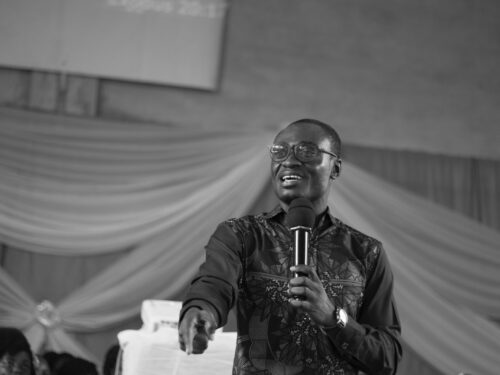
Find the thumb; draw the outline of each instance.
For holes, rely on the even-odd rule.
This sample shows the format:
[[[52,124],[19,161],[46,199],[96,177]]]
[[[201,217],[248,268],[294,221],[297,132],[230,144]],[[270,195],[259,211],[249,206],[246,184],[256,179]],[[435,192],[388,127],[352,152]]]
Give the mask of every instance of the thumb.
[[[213,340],[214,334],[217,327],[216,323],[215,318],[211,312],[204,310],[203,312],[203,316],[201,320],[202,320],[204,324],[204,330],[210,340]]]

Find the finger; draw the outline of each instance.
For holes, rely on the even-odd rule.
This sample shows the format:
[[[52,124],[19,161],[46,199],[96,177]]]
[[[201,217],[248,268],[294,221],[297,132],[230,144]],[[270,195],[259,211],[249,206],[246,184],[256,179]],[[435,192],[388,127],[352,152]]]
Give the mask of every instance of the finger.
[[[291,271],[295,273],[299,273],[303,274],[308,275],[309,273],[310,266],[301,264],[302,265],[295,265],[291,267],[290,268]]]
[[[288,286],[290,290],[294,288],[303,288],[308,289],[312,292],[318,290],[321,285],[321,282],[316,282],[306,277],[299,277],[301,278],[291,279]],[[306,293],[305,290],[304,293]]]
[[[206,333],[209,340],[213,340],[215,331],[215,326],[209,320],[205,320],[204,329]]]
[[[307,291],[308,288],[304,286],[296,286],[289,288],[289,293],[293,296],[298,296],[307,297],[308,292]]]
[[[289,303],[294,307],[299,309],[305,312],[311,311],[312,305],[309,301],[305,300],[295,299],[291,298],[290,300],[289,298]]]
[[[293,286],[297,286],[304,285],[307,281],[308,278],[307,277],[299,276],[294,278],[289,281],[289,284]]]
[[[316,279],[318,279],[317,275],[313,267],[309,265],[295,265],[290,268],[292,272],[305,276],[306,278],[310,278],[316,276]],[[312,274],[314,271],[314,275]]]
[[[316,283],[321,283],[321,281],[315,269],[316,268],[310,267],[308,275],[309,275],[310,280]]]
[[[179,327],[178,335],[178,339],[180,347],[181,350],[186,351],[186,343],[187,339],[186,334],[187,330],[187,326],[184,321],[182,321]]]
[[[198,332],[195,336],[193,340],[193,349],[192,353],[195,354],[200,354],[204,352],[207,349],[208,345],[208,341],[209,339],[205,332],[201,331],[203,332]]]
[[[193,353],[193,344],[194,338],[197,332],[196,323],[197,325],[197,319],[195,318],[190,321],[185,333],[184,337],[184,341],[186,346],[186,352],[188,355],[192,353]]]
[[[207,335],[210,340],[212,340],[214,334],[217,327],[215,320],[213,316],[210,312],[203,310],[199,311],[197,327],[200,333],[201,332],[202,332]]]
[[[189,340],[188,336],[187,331],[183,331],[182,333],[179,333],[179,345],[181,350],[187,352],[189,355],[188,350],[188,344]]]
[[[182,351],[186,351],[186,346],[181,335],[179,335],[179,344],[180,348]]]

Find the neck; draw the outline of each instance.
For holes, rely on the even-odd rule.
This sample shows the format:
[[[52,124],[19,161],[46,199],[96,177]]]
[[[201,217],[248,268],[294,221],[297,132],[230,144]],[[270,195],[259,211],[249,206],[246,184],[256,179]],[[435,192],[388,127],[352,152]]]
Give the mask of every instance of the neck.
[[[325,201],[323,202],[315,201],[310,202],[312,203],[313,209],[316,216],[317,217],[322,215],[326,210],[328,206],[327,202]],[[292,202],[287,203],[282,201],[279,201],[280,205],[283,209],[284,211],[288,213],[289,208],[289,204]]]

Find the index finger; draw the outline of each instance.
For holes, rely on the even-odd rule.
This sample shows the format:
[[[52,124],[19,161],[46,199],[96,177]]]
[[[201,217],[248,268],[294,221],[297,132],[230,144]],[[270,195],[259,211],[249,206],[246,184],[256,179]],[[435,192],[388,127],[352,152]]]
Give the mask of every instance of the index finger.
[[[179,326],[179,337],[181,341],[181,345],[184,344],[185,346],[186,352],[189,356],[193,351],[193,341],[196,334],[197,314],[188,314],[189,310]]]
[[[296,265],[289,268],[292,272],[305,274],[309,279],[315,282],[319,282],[320,281],[319,277],[316,272],[315,268],[309,265]]]
[[[185,335],[186,352],[188,355],[193,353],[193,341],[196,334],[196,325],[195,320],[192,320],[190,325],[187,328]]]

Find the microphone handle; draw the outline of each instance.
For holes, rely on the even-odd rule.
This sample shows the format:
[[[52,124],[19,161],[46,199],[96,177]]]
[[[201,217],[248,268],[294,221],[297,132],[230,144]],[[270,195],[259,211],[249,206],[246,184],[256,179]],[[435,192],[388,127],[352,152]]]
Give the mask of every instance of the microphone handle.
[[[294,234],[294,261],[295,265],[307,265],[309,256],[308,253],[310,236],[311,228],[299,226],[292,228]],[[299,272],[295,272],[295,277],[302,276],[307,276],[304,274]]]

